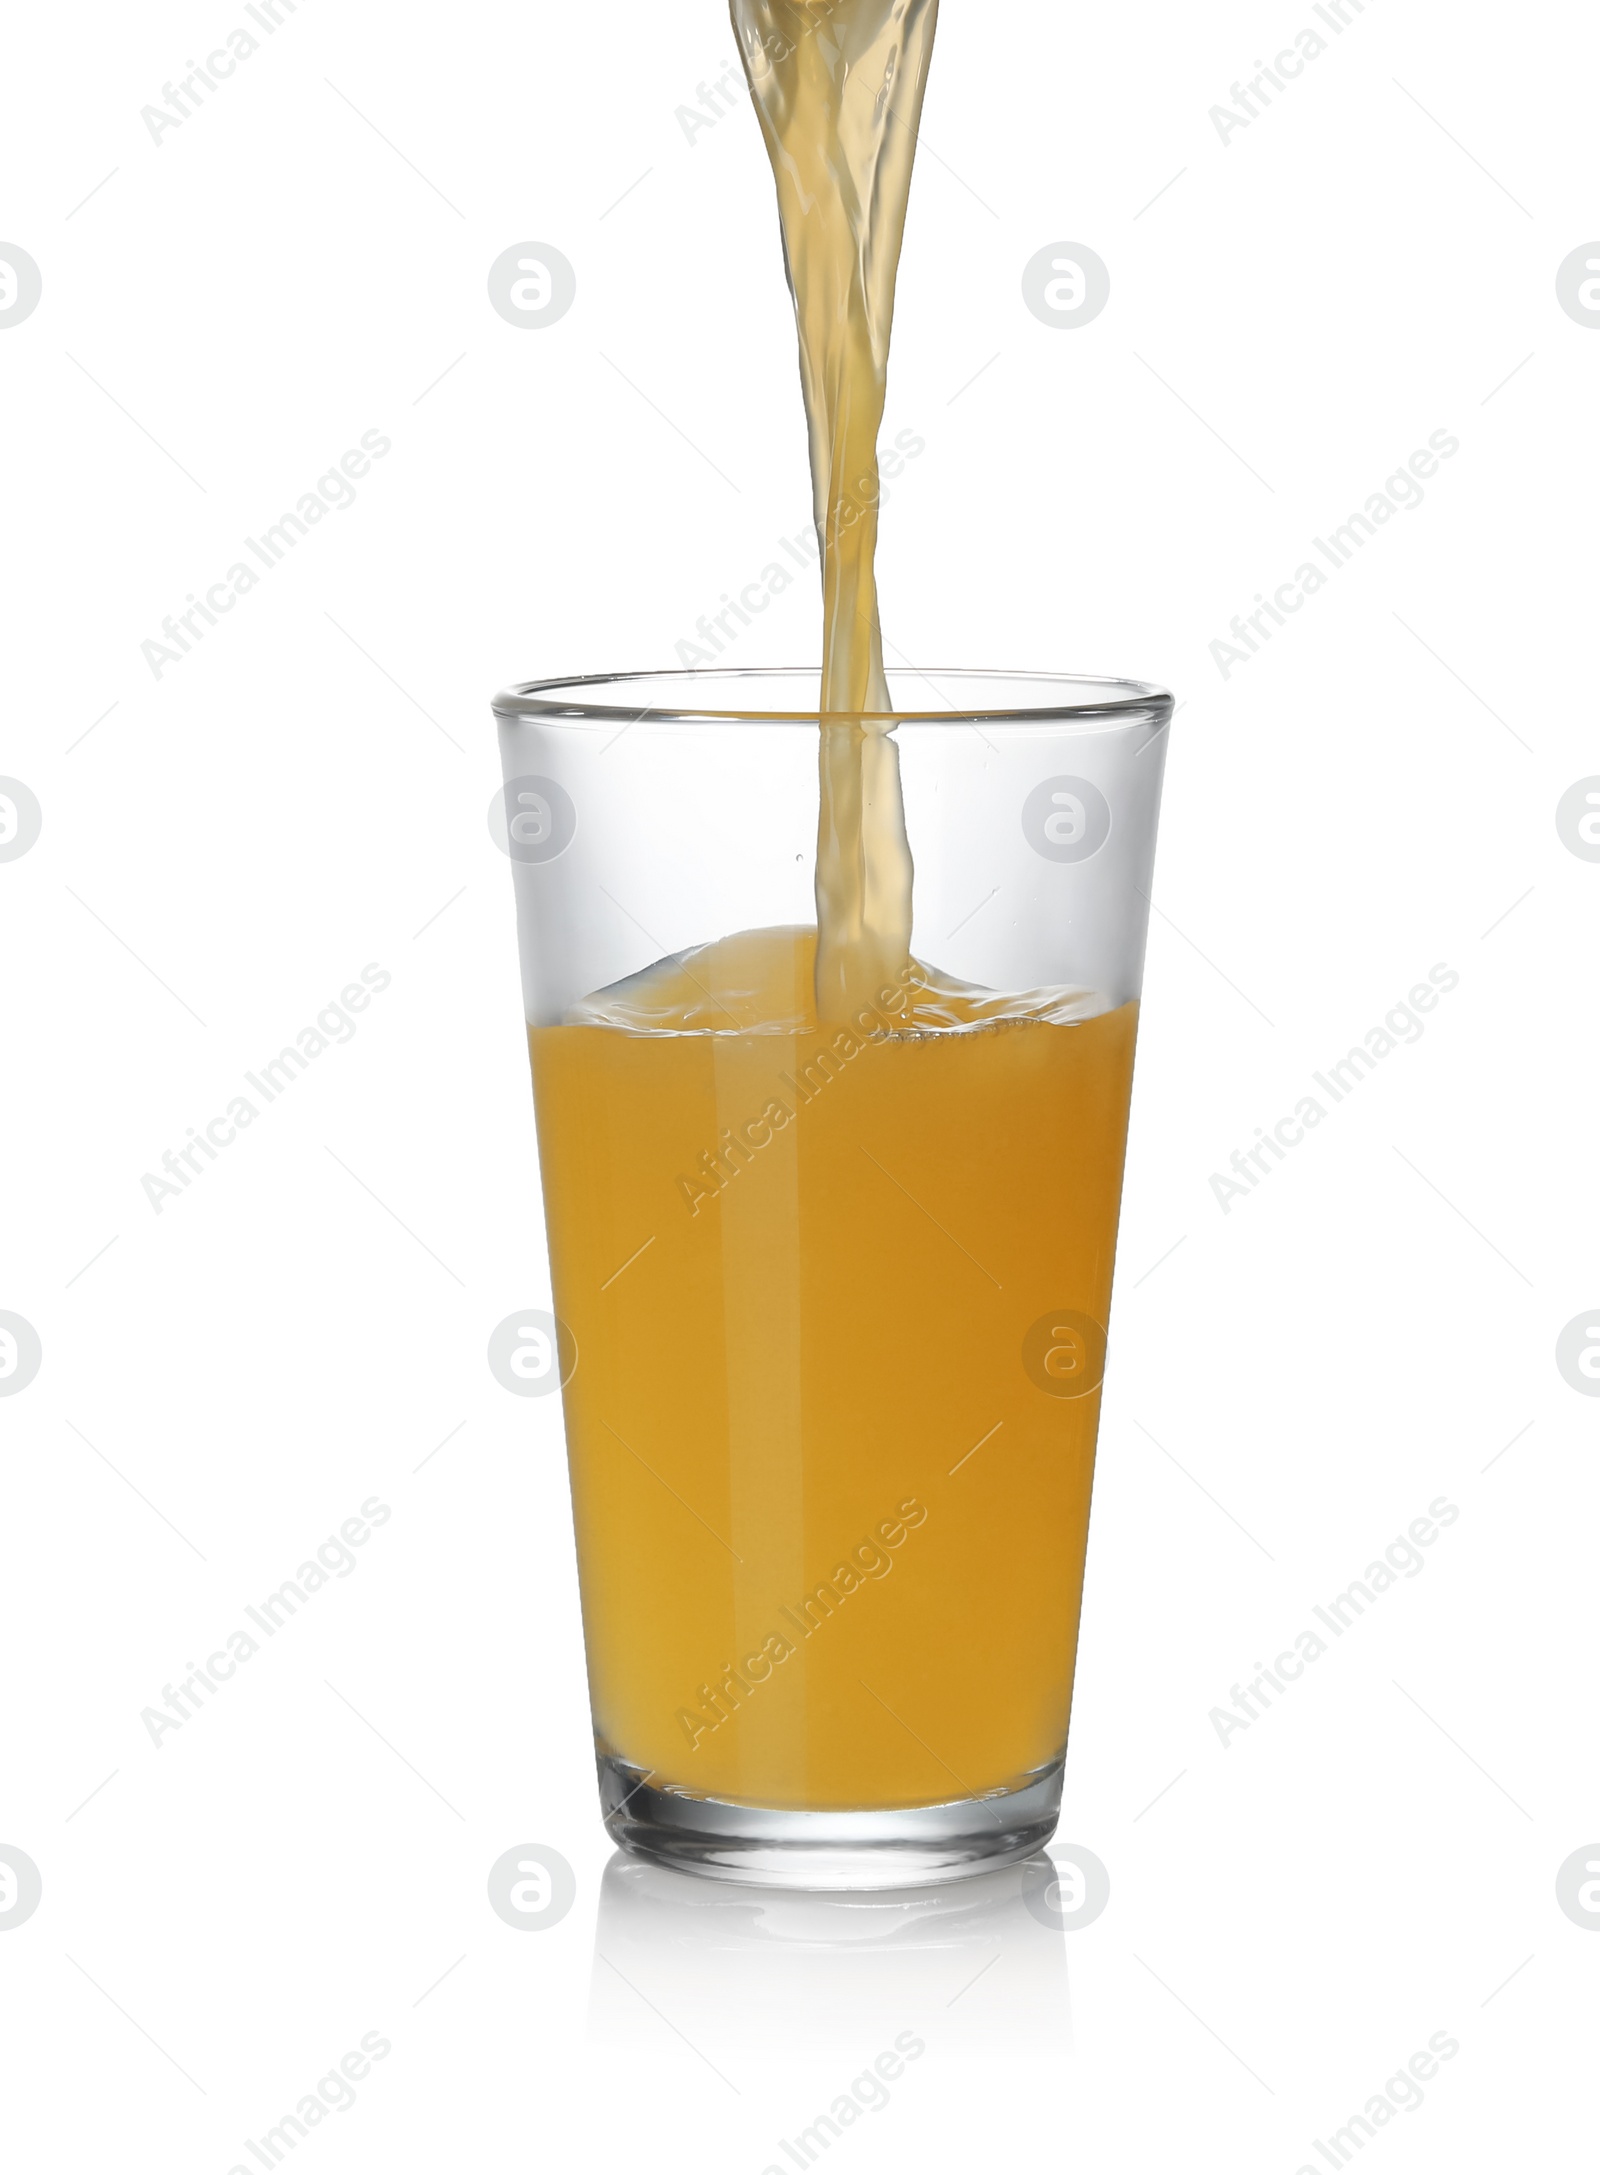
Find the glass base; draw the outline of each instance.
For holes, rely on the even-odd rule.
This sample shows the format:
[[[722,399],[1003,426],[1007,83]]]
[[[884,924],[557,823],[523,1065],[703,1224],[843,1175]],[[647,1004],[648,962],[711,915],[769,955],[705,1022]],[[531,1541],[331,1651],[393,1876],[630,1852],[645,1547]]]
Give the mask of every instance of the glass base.
[[[1062,1792],[1063,1761],[1058,1760],[1013,1790],[938,1804],[880,1811],[771,1809],[656,1789],[641,1771],[611,1753],[600,1751],[598,1765],[604,1823],[615,1844],[649,1861],[713,1879],[782,1889],[875,1890],[938,1884],[975,1876],[1026,1858],[1042,1848],[1056,1829]]]

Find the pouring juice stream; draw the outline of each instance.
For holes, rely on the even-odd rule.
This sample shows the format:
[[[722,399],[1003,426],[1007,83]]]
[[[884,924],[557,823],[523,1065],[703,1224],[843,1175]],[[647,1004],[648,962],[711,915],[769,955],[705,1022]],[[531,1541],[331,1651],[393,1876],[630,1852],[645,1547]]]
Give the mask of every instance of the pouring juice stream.
[[[902,970],[910,954],[913,863],[906,834],[898,752],[881,718],[892,709],[884,671],[875,572],[879,491],[877,441],[883,415],[896,281],[938,0],[730,0],[735,33],[776,179],[785,259],[795,304],[823,579],[823,647],[817,895],[817,1004],[821,1017],[843,1019]]]

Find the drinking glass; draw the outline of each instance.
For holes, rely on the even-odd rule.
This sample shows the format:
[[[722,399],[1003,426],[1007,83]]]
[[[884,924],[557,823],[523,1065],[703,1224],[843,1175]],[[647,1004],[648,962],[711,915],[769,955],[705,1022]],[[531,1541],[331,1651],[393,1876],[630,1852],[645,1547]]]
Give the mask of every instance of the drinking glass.
[[[896,745],[915,880],[911,960],[847,1018],[817,1018],[811,991],[820,732],[816,673],[725,669],[529,683],[495,698],[505,780],[497,820],[513,868],[556,1322],[541,1362],[561,1376],[603,1817],[614,1840],[645,1857],[716,1877],[772,1885],[873,1888],[943,1881],[1030,1855],[1054,1832],[1065,1756],[1169,694],[1132,681],[960,670],[889,674],[894,714],[863,726]]]

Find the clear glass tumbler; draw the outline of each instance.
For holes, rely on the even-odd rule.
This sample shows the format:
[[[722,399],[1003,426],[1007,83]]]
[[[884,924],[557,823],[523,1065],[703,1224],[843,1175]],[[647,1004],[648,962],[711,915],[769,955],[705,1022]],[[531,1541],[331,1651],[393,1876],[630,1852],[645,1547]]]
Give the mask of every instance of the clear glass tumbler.
[[[815,673],[722,670],[528,684],[495,698],[504,766],[503,839],[513,863],[602,1806],[614,1840],[648,1857],[721,1878],[791,1886],[886,1887],[947,1879],[1031,1854],[1053,1833],[1061,1794],[1169,695],[1136,682],[958,671],[890,675],[914,885],[912,961],[847,1020],[818,1021],[812,997],[819,732]]]

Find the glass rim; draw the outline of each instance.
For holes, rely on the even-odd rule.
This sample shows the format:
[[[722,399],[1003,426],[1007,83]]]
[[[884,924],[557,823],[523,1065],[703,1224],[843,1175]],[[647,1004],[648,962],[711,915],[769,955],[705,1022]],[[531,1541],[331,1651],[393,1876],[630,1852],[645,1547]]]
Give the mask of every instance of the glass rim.
[[[652,700],[637,708],[626,697],[630,684],[681,684],[685,691],[767,680],[819,679],[820,667],[727,666],[566,676],[512,685],[497,692],[491,707],[497,719],[614,726],[644,723],[676,725],[742,723],[818,725],[818,709],[784,710],[690,700],[678,705]],[[1117,676],[970,668],[889,667],[891,678],[918,677],[939,692],[936,680],[1062,689],[1061,699],[1044,703],[951,705],[862,713],[863,723],[1038,725],[1053,722],[1133,722],[1142,717],[1164,728],[1173,715],[1174,695],[1159,685]],[[1074,701],[1066,692],[1074,688],[1095,691]],[[615,692],[615,700],[600,699],[601,690]]]

